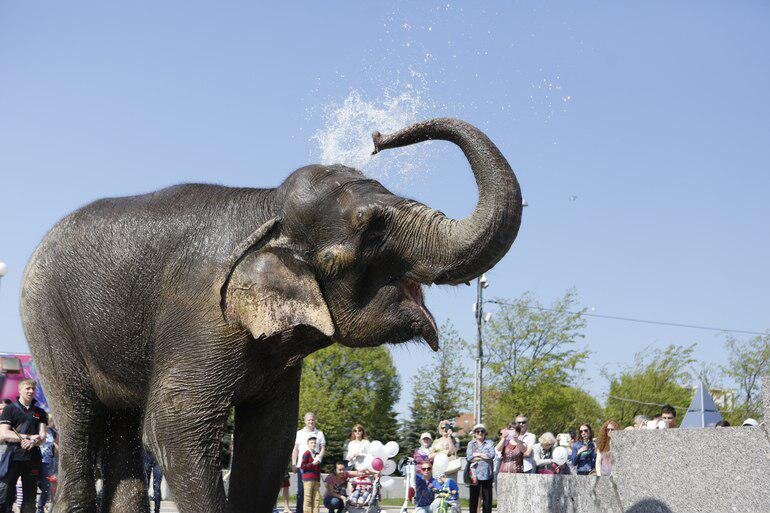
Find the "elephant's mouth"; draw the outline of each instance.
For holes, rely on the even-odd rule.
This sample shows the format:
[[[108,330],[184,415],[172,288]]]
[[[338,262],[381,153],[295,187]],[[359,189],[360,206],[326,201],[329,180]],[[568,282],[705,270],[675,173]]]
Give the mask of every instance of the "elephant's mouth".
[[[422,337],[435,352],[439,350],[437,327],[433,316],[424,304],[424,297],[421,284],[415,280],[405,277],[399,281],[400,289],[408,299],[410,299],[416,306],[422,318],[426,321],[419,330]]]

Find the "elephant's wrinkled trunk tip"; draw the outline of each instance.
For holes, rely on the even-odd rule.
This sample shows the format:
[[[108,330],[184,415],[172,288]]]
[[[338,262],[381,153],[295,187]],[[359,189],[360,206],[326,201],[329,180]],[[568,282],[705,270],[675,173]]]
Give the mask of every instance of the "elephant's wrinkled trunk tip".
[[[377,153],[381,150],[382,134],[378,131],[374,131],[372,134],[372,138],[374,145],[374,150],[372,151],[372,155],[378,154]]]

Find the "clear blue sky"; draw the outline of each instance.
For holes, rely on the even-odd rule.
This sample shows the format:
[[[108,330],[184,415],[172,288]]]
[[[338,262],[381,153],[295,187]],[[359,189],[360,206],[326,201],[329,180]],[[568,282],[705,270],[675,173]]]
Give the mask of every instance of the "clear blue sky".
[[[529,289],[547,303],[573,285],[596,313],[760,331],[770,328],[768,254],[770,249],[769,222],[770,74],[770,6],[765,2],[647,2],[621,6],[619,2],[489,3],[485,9],[459,2],[320,2],[262,7],[255,2],[4,2],[0,4],[0,257],[10,268],[0,290],[0,350],[27,351],[16,306],[23,265],[47,229],[68,212],[99,197],[140,193],[182,182],[198,181],[247,186],[275,186],[296,167],[341,155],[337,143],[368,147],[367,132],[415,119],[451,115],[482,127],[506,154],[519,176],[528,206],[516,245],[491,273],[488,295],[514,297]],[[393,190],[415,198],[457,217],[471,212],[476,200],[475,185],[460,152],[449,144],[433,143],[402,153],[385,153],[359,164]],[[594,353],[587,370],[588,388],[599,395],[607,389],[597,370],[631,361],[633,353],[651,345],[698,342],[697,357],[717,364],[724,359],[719,333],[590,319],[584,344]],[[474,339],[473,288],[432,288],[427,300],[438,321],[450,317],[463,335]],[[409,399],[409,378],[429,355],[428,348],[414,345],[393,351],[405,386],[400,411]]]

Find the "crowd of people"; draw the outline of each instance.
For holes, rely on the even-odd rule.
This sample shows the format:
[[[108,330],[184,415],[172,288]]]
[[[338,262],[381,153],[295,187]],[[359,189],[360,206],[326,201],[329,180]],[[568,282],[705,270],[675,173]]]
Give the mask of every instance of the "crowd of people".
[[[439,509],[456,512],[459,508],[458,473],[463,470],[462,482],[469,486],[470,512],[491,513],[493,490],[497,476],[502,473],[566,474],[610,476],[615,464],[611,450],[612,433],[621,428],[613,419],[605,421],[596,435],[588,423],[581,424],[577,432],[571,431],[555,435],[549,431],[538,436],[529,430],[528,417],[519,414],[511,423],[497,431],[496,441],[492,440],[484,423],[473,426],[465,449],[464,464],[460,444],[450,420],[439,421],[436,439],[427,431],[420,435],[419,444],[411,453],[414,471],[410,497],[416,513],[432,513]],[[0,402],[0,513],[10,513],[15,504],[21,513],[43,513],[52,496],[52,486],[56,481],[58,454],[58,436],[52,416],[35,404],[36,382],[30,378],[19,382],[19,396],[15,402],[7,399]],[[357,424],[352,427],[342,460],[335,462],[333,470],[325,479],[321,490],[321,467],[327,444],[324,432],[317,427],[314,413],[304,414],[304,427],[297,431],[290,465],[284,478],[282,489],[284,513],[291,513],[289,501],[289,471],[297,473],[296,513],[319,513],[321,503],[331,513],[341,513],[347,506],[366,507],[376,495],[379,472],[364,465],[371,443],[363,425]],[[667,405],[661,408],[660,414],[651,419],[639,414],[627,429],[656,429],[673,428],[676,424],[676,409]],[[153,495],[156,513],[160,511],[162,472],[148,451],[145,456],[146,483],[153,476]],[[743,425],[757,427],[757,421],[748,418]],[[718,426],[730,425],[723,421]]]
[[[450,420],[442,420],[438,425],[438,433],[435,439],[429,431],[420,435],[419,444],[411,453],[415,474],[409,498],[417,513],[433,513],[439,509],[455,512],[459,510],[458,473],[463,470],[462,482],[469,487],[470,513],[490,513],[497,476],[502,473],[523,473],[552,475],[565,474],[611,476],[615,462],[611,450],[612,433],[622,429],[615,420],[606,420],[596,434],[589,423],[580,424],[578,430],[555,434],[547,431],[538,437],[530,431],[528,417],[519,414],[511,423],[497,431],[496,441],[491,440],[485,424],[476,424],[471,430],[472,437],[465,447],[466,465],[462,464],[461,447]],[[298,475],[296,512],[318,513],[321,501],[330,513],[342,512],[346,505],[363,506],[374,494],[373,483],[378,473],[360,468],[371,444],[363,426],[357,423],[351,430],[343,460],[336,462],[333,471],[325,480],[324,490],[320,489],[320,464],[325,453],[326,441],[323,431],[317,428],[314,413],[305,413],[303,428],[297,431],[292,459],[292,468]],[[633,424],[623,429],[666,429],[676,427],[676,408],[664,404],[659,414],[651,419],[643,415],[636,416]],[[283,486],[284,513],[291,513],[289,502],[289,477],[287,472]],[[450,461],[438,474],[434,473],[434,463],[440,453]],[[743,426],[756,426],[757,422],[747,418]],[[718,426],[730,425],[723,421]]]

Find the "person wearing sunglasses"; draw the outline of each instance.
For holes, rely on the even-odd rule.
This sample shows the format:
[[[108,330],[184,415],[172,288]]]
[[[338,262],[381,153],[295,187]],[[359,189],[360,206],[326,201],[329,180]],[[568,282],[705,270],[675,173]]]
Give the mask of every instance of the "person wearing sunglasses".
[[[432,469],[432,464],[424,462],[419,466],[421,473],[415,473],[414,486],[415,495],[413,499],[415,507],[414,513],[432,513],[430,507],[435,499],[435,494],[443,485],[433,478]]]
[[[536,469],[536,464],[534,459],[533,450],[537,442],[537,438],[535,434],[528,431],[528,420],[526,416],[522,415],[518,415],[515,421],[515,425],[519,427],[520,431],[518,438],[524,444],[523,461],[523,473],[535,473]]]
[[[594,472],[596,463],[596,448],[593,439],[593,433],[589,424],[581,424],[579,430],[579,439],[573,444],[572,448],[571,463],[576,469],[578,475],[587,475]]]
[[[420,447],[416,448],[413,453],[413,458],[416,466],[415,469],[416,473],[422,473],[422,464],[426,462],[431,464],[435,455],[432,450],[433,438],[429,432],[425,432],[420,435]]]
[[[611,450],[611,433],[616,430],[620,429],[618,423],[612,420],[606,420],[602,426],[599,433],[596,448],[597,449],[595,467],[597,476],[611,476],[613,463]]]
[[[478,504],[479,496],[482,496],[482,513],[491,513],[492,508],[493,463],[495,456],[495,448],[492,442],[486,438],[487,430],[483,424],[477,424],[472,428],[473,438],[468,444],[466,451],[466,459],[468,463],[466,467],[465,482],[469,485],[470,505],[470,511],[476,513]]]
[[[370,442],[365,430],[361,424],[355,424],[352,429],[349,438],[345,455],[344,462],[347,470],[354,470],[354,468],[360,467],[365,457],[368,453]]]

